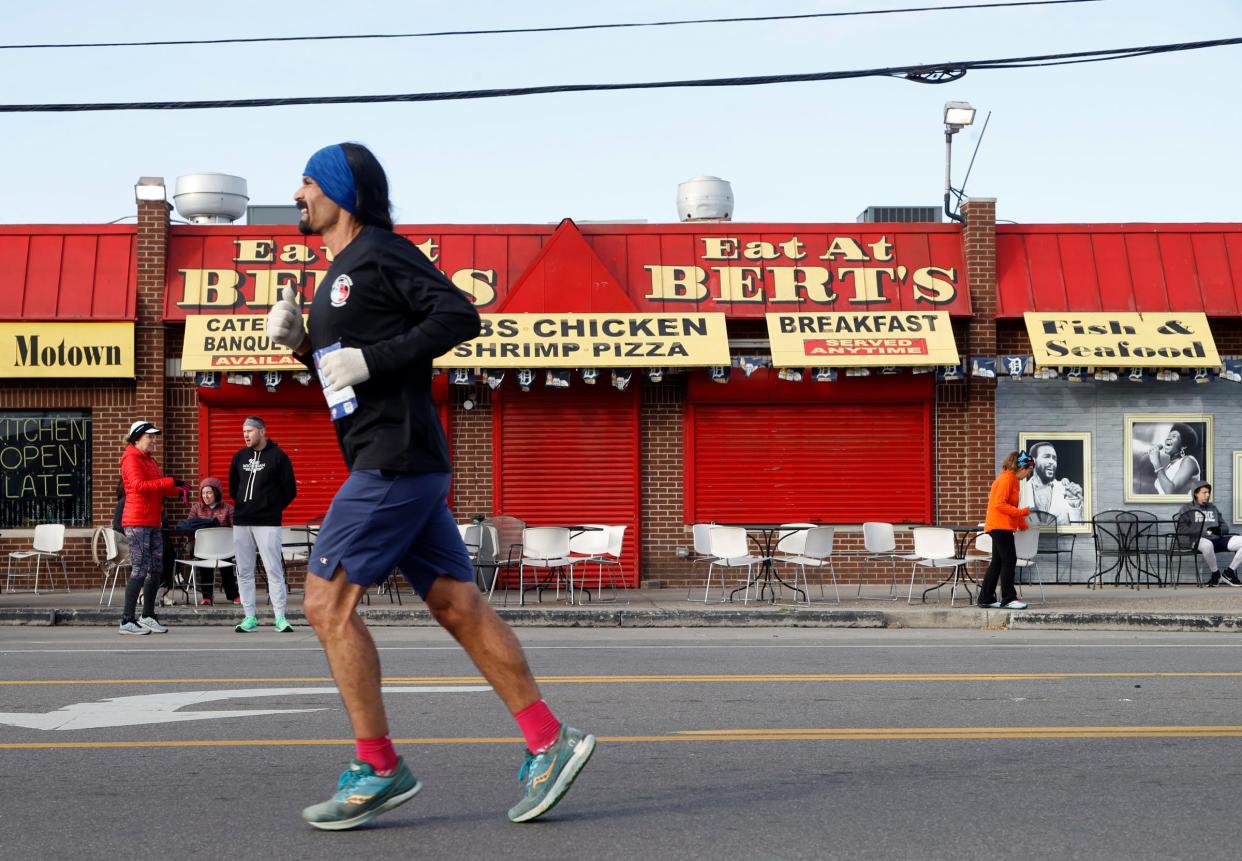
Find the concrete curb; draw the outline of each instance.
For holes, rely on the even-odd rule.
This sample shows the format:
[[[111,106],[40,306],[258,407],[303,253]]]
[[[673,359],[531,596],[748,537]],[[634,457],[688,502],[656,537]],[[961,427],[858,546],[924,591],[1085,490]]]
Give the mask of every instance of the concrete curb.
[[[690,628],[694,627],[781,628],[942,629],[975,630],[1061,630],[1211,632],[1235,633],[1242,631],[1242,614],[1067,611],[1007,611],[972,608],[862,610],[858,609],[750,608],[691,609],[637,608],[616,606],[587,608],[497,607],[498,614],[514,627],[637,628]],[[0,608],[0,626],[117,626],[120,612],[115,608],[9,608]],[[160,618],[171,627],[186,626],[233,627],[241,618],[236,608],[202,609],[162,608]],[[425,608],[363,607],[358,612],[369,624],[377,626],[432,626],[436,624]],[[291,611],[288,619],[299,628],[307,626],[303,614]],[[261,626],[271,626],[270,612],[260,614]]]

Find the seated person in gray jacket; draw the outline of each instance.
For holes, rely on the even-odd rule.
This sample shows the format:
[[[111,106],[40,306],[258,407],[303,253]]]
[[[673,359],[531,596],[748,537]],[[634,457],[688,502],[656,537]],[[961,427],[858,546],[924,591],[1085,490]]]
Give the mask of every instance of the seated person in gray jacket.
[[[1211,501],[1212,485],[1201,481],[1192,492],[1192,501],[1181,507],[1177,514],[1180,532],[1182,523],[1191,521],[1191,514],[1196,511],[1202,513],[1204,522],[1202,536],[1198,543],[1198,549],[1206,562],[1210,575],[1208,587],[1218,586],[1223,579],[1226,584],[1241,585],[1237,572],[1242,562],[1242,535],[1231,535],[1228,521]],[[1218,566],[1216,552],[1235,552],[1230,565],[1222,573]]]

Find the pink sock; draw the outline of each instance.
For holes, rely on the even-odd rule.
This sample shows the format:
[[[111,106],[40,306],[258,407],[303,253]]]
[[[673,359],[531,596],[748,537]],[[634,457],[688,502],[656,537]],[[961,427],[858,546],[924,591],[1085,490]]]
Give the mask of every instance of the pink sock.
[[[356,739],[356,758],[370,765],[379,776],[386,776],[396,768],[398,760],[397,754],[389,736],[385,735],[380,737],[367,739]]]
[[[516,713],[514,717],[525,739],[527,747],[532,753],[540,753],[555,743],[559,733],[560,723],[551,712],[545,701],[542,699]]]

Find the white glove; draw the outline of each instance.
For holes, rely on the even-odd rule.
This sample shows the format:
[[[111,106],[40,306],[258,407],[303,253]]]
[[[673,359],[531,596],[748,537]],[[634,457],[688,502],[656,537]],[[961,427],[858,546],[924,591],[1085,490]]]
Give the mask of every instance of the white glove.
[[[300,309],[296,303],[296,291],[290,286],[283,289],[281,299],[272,306],[267,316],[266,328],[270,341],[296,350],[306,339],[306,332]]]
[[[322,378],[332,392],[367,381],[371,375],[361,349],[344,347],[324,355],[319,362],[319,370]]]

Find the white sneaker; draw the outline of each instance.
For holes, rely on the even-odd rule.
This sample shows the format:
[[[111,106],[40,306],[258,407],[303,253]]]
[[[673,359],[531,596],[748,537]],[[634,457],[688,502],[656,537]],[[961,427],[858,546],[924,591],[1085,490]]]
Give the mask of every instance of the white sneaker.
[[[1029,605],[1027,603],[1020,600],[1014,600],[1004,605],[1004,609],[1017,610],[1023,610],[1027,609]]]
[[[153,617],[140,617],[137,624],[149,632],[159,634],[166,633],[169,630]]]
[[[123,622],[118,629],[118,633],[122,634],[137,635],[146,635],[152,632],[145,627],[143,627],[136,623],[136,622]]]

